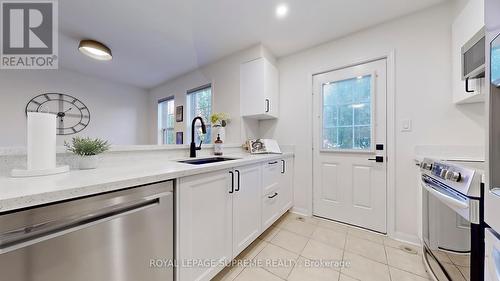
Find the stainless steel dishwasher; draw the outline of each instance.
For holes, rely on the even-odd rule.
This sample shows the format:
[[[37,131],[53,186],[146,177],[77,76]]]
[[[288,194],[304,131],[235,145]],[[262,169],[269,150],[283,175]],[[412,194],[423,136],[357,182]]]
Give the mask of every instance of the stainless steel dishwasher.
[[[0,280],[19,281],[134,281],[140,280],[155,281],[170,281],[174,279],[172,263],[174,245],[173,182],[163,182],[154,184],[58,203],[0,215]]]

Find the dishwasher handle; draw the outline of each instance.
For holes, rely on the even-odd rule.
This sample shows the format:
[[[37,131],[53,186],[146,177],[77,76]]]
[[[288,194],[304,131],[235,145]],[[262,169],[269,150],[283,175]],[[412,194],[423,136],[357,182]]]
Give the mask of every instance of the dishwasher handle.
[[[103,223],[157,206],[160,202],[161,197],[173,196],[173,192],[165,192],[147,196],[132,202],[123,203],[101,209],[94,212],[77,215],[64,219],[42,223],[37,225],[25,227],[4,233],[0,233],[0,254],[4,254],[13,251],[26,247],[54,238],[58,237],[80,230],[99,224]]]

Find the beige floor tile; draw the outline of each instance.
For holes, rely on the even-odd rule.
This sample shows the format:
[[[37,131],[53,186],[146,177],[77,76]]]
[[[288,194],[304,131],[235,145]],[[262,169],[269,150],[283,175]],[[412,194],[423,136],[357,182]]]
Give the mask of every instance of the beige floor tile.
[[[458,268],[467,281],[470,281],[470,267],[468,267],[458,266]]]
[[[427,275],[423,261],[421,256],[417,254],[410,254],[398,249],[395,249],[390,247],[386,247],[385,246],[388,260],[388,264],[393,267],[407,271],[427,278]]]
[[[293,252],[300,254],[306,245],[308,240],[309,239],[305,237],[283,229],[278,232],[278,233],[271,241],[272,244],[279,246]]]
[[[400,241],[385,237],[383,241],[385,246],[391,247],[393,248],[400,249],[403,247],[407,247],[421,255],[422,254],[422,250],[421,246],[418,246]]]
[[[280,230],[280,229],[274,226],[271,226],[259,236],[259,239],[263,240],[267,242],[270,242],[276,235]]]
[[[317,227],[313,234],[311,238],[315,240],[332,246],[340,249],[344,249],[345,244],[346,234],[329,229],[321,227]]]
[[[460,271],[455,265],[444,263],[443,265],[447,273],[449,274],[453,281],[466,281],[466,279],[465,279]]]
[[[298,254],[292,252],[279,247],[272,244],[268,244],[257,256],[255,259],[255,262],[260,265],[267,270],[280,277],[284,279],[287,277],[293,268],[298,258]]]
[[[254,258],[260,251],[266,247],[268,243],[265,241],[258,239],[252,243],[238,255],[237,259],[245,259],[250,260]]]
[[[364,230],[357,228],[349,228],[348,233],[353,236],[367,240],[378,243],[383,244],[383,241],[386,236],[370,231]]]
[[[298,221],[308,223],[313,225],[317,225],[319,221],[319,219],[315,217],[299,215],[300,214],[291,213],[289,212],[285,219],[289,221]]]
[[[344,274],[340,274],[340,278],[339,281],[359,281],[359,279],[355,279]]]
[[[213,281],[231,281],[235,279],[245,268],[245,267],[240,265],[237,265],[233,266],[228,266],[222,271],[211,280]]]
[[[343,250],[333,247],[321,242],[316,241],[312,239],[308,241],[308,243],[300,255],[304,257],[311,260],[322,260],[337,261],[341,261],[343,254]],[[341,269],[336,269],[339,270]]]
[[[470,255],[463,255],[457,254],[447,253],[448,256],[452,262],[454,264],[458,266],[470,266]]]
[[[295,233],[303,236],[310,237],[316,228],[316,226],[317,225],[308,223],[298,220],[289,220],[287,219],[282,226],[282,228]]]
[[[421,276],[410,273],[396,268],[390,267],[389,267],[391,278],[394,281],[426,281],[430,280],[429,278],[425,278]]]
[[[387,260],[384,246],[378,243],[363,239],[355,237],[348,233],[345,249],[347,251],[349,251],[381,263],[387,264]]]
[[[435,257],[441,262],[443,263],[447,263],[452,264],[452,263],[447,254],[446,253],[439,250],[433,250],[432,252]]]
[[[349,228],[348,226],[343,224],[328,220],[324,219],[320,219],[318,223],[318,227],[319,226],[333,230],[339,232],[343,233],[347,233]]]
[[[235,281],[283,281],[280,278],[265,270],[261,268],[255,267],[249,267],[247,268],[246,268],[236,277]]]
[[[344,261],[348,263],[348,267],[342,268],[341,273],[360,280],[363,281],[391,281],[389,273],[389,269],[387,265],[374,261],[350,252],[344,252]]]
[[[305,259],[301,257],[298,261],[297,265],[293,269],[289,276],[288,276],[287,280],[292,281],[303,281],[307,280],[314,281],[337,281],[339,277],[339,272],[329,267],[321,266],[311,261]]]

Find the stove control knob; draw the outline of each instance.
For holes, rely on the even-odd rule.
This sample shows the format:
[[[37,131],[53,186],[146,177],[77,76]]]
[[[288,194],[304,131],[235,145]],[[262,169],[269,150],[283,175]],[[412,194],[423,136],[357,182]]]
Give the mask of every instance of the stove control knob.
[[[430,163],[422,162],[421,164],[421,168],[425,170],[432,170],[432,166],[434,166]]]
[[[439,176],[440,177],[444,179],[445,178],[447,173],[448,173],[448,170],[444,169],[441,169]]]
[[[458,172],[450,171],[449,170],[446,174],[445,178],[448,180],[456,182],[459,182],[461,179],[461,174]]]

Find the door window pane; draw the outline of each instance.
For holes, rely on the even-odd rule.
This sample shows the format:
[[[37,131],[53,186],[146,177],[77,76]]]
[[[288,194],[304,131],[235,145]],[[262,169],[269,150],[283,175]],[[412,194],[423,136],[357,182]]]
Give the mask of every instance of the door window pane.
[[[372,126],[371,75],[367,75],[350,79],[328,83],[323,85],[323,102],[322,106],[323,110],[323,139],[322,143],[323,149],[342,150],[372,150]]]

